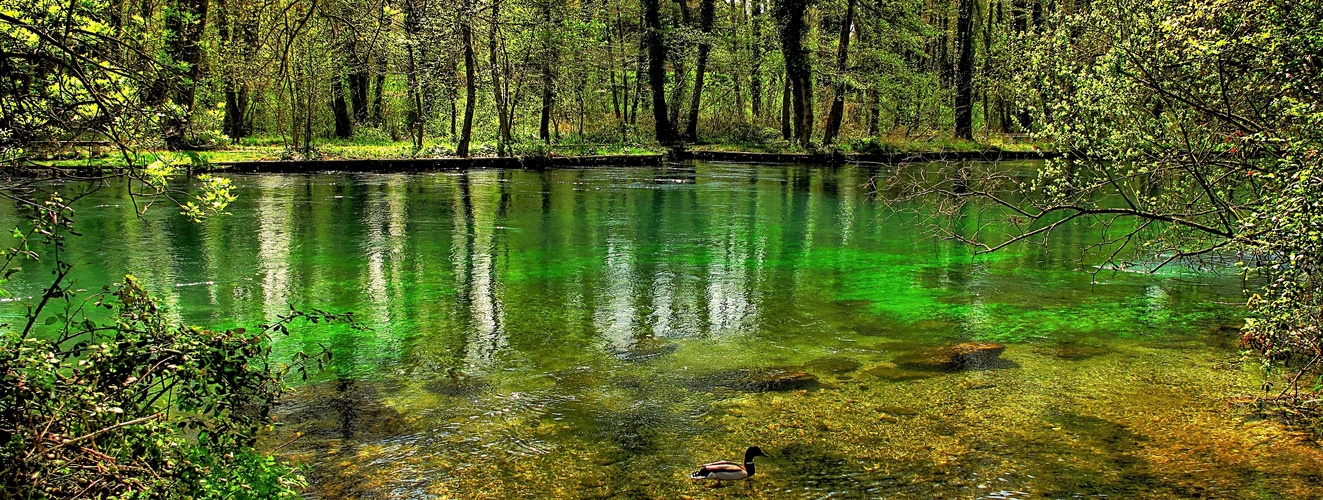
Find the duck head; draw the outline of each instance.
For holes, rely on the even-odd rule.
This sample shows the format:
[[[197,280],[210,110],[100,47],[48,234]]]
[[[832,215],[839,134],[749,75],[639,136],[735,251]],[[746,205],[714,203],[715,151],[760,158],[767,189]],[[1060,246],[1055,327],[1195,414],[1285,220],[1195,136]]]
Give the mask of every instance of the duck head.
[[[746,450],[744,462],[752,462],[753,458],[760,456],[767,456],[760,447],[756,446],[751,446]]]

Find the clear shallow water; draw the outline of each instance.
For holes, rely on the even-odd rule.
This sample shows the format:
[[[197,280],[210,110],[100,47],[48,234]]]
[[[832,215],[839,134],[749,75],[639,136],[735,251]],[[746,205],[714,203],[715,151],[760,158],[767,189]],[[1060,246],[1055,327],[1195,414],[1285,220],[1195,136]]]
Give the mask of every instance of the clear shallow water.
[[[85,237],[72,242],[81,287],[93,289],[128,271],[150,284],[183,320],[216,328],[261,323],[293,306],[356,311],[373,330],[306,329],[276,345],[282,356],[326,344],[336,351],[331,373],[300,387],[279,410],[286,425],[267,440],[272,447],[304,432],[279,452],[312,465],[313,497],[414,498],[530,497],[977,498],[1153,497],[1306,498],[1321,495],[1318,451],[1270,423],[1247,421],[1228,405],[1228,397],[1253,394],[1257,383],[1235,349],[1234,333],[1221,327],[1236,318],[1240,281],[1206,275],[1085,274],[1069,250],[1090,241],[1087,227],[1062,231],[1049,248],[1029,247],[976,259],[967,248],[923,235],[923,229],[866,198],[867,169],[690,164],[654,169],[606,169],[381,175],[236,176],[240,197],[226,217],[195,225],[160,205],[140,221],[120,188],[100,190],[77,214]],[[968,340],[1006,343],[1003,361],[979,370],[948,373],[907,371],[892,362],[922,350]],[[707,491],[685,477],[701,462],[736,458],[752,443],[770,452],[752,481]],[[21,298],[38,294],[45,276],[33,268],[9,287]],[[800,372],[817,379],[768,383],[763,378]],[[22,314],[20,300],[0,304],[5,319]]]

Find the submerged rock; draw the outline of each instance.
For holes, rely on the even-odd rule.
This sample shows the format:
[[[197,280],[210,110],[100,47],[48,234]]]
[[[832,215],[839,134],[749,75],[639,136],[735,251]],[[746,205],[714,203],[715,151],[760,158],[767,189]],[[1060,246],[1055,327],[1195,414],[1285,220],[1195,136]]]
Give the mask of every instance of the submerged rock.
[[[885,364],[867,369],[863,373],[885,380],[897,382],[935,377],[937,373],[926,371],[918,371],[902,369],[892,364]]]
[[[885,414],[896,416],[915,416],[920,415],[920,412],[911,408],[900,406],[886,406],[879,408],[879,411]]]
[[[348,380],[312,384],[301,389],[283,403],[277,410],[278,417],[288,425],[288,429],[323,439],[375,439],[398,435],[405,432],[408,425],[400,412],[390,406],[381,392],[380,384],[364,383]]]
[[[749,392],[777,392],[816,389],[824,387],[817,376],[803,371],[797,367],[769,367],[765,368],[750,368],[721,371],[697,377],[687,381],[683,384],[695,390],[709,391],[717,387]]]
[[[1222,324],[1214,327],[1207,331],[1205,336],[1206,342],[1213,346],[1230,350],[1237,349],[1242,346],[1243,332],[1243,324]]]
[[[859,325],[854,328],[854,331],[857,335],[869,337],[873,337],[884,336],[888,334],[888,329],[882,326],[868,325]]]
[[[434,380],[423,385],[423,388],[429,392],[440,395],[465,398],[474,396],[480,393],[490,385],[482,380],[469,377],[448,377]]]
[[[578,391],[590,389],[602,386],[606,381],[600,372],[588,366],[581,366],[548,373],[547,377],[551,378],[559,386],[567,390],[574,391]]]
[[[1071,343],[1063,343],[1052,345],[1036,347],[1032,350],[1037,353],[1068,361],[1080,361],[1111,352],[1109,350],[1099,346]]]
[[[862,364],[858,361],[851,358],[839,356],[829,356],[815,359],[804,364],[804,369],[811,372],[826,374],[839,374],[851,372],[857,370]]]
[[[968,369],[980,369],[997,368],[1009,363],[997,357],[1006,349],[1004,345],[992,343],[961,343],[942,347],[917,350],[899,356],[893,361],[898,367],[909,370],[950,372]]]
[[[614,356],[622,360],[629,362],[640,362],[645,361],[675,352],[678,348],[679,344],[660,341],[653,339],[644,339],[636,342],[626,348],[617,350],[613,352]]]
[[[796,369],[788,370],[769,369],[754,371],[748,377],[740,381],[739,387],[743,390],[760,392],[773,391],[788,391],[818,388],[822,386],[817,376]]]

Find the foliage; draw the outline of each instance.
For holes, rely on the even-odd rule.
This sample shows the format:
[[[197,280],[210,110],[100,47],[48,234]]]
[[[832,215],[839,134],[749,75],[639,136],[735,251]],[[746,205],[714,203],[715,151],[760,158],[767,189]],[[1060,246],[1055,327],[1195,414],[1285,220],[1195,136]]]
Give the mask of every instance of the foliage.
[[[81,195],[66,198],[55,194],[40,204],[20,197],[30,209],[31,228],[13,230],[14,244],[0,252],[5,278],[19,270],[18,263],[44,258],[53,260],[53,282],[17,324],[0,325],[0,491],[3,498],[296,498],[304,482],[296,468],[253,449],[257,433],[272,426],[268,410],[285,389],[284,378],[291,371],[303,377],[329,359],[329,350],[315,356],[296,354],[293,365],[275,365],[270,360],[272,335],[287,334],[293,324],[335,321],[358,325],[350,314],[293,311],[252,331],[240,328],[217,332],[171,322],[168,315],[132,276],[85,298],[66,280],[73,266],[63,258],[64,239],[75,234],[72,205]],[[160,193],[169,162],[159,162],[157,168],[139,175],[143,185]],[[228,193],[228,183],[211,181],[220,191]],[[223,207],[225,200],[212,198],[210,208]]]
[[[62,143],[90,138],[106,138],[121,146],[149,140],[145,131],[157,124],[158,114],[143,107],[141,101],[146,82],[158,68],[151,57],[122,37],[124,27],[103,2],[65,2],[53,0],[2,0],[0,4],[0,49],[5,53],[0,62],[0,144],[6,163],[24,160],[45,143]]]
[[[257,432],[269,423],[268,410],[281,387],[281,369],[268,366],[269,334],[295,320],[325,319],[319,316],[290,315],[254,334],[240,328],[218,332],[168,323],[165,313],[132,276],[126,276],[123,282],[86,300],[74,302],[72,290],[57,289],[69,308],[45,317],[55,336],[7,330],[0,334],[0,366],[5,374],[0,395],[3,463],[8,464],[0,473],[5,489],[18,498],[68,497],[81,494],[96,497],[148,498],[187,495],[208,497],[228,491],[249,498],[295,498],[302,479],[294,469],[251,450]],[[114,310],[110,319],[99,321],[85,306]]]
[[[717,3],[713,31],[700,29],[698,0],[665,3],[660,12],[665,71],[661,89],[653,89],[645,76],[648,59],[640,4],[614,1],[584,6],[556,0],[472,0],[464,3],[429,0],[345,0],[80,2],[0,0],[0,41],[7,55],[0,87],[0,158],[16,161],[50,149],[67,149],[76,141],[109,141],[121,147],[128,164],[146,164],[131,155],[137,149],[243,141],[254,134],[277,138],[288,157],[313,158],[324,141],[374,146],[408,138],[418,154],[429,137],[460,144],[466,86],[475,88],[471,141],[492,142],[499,153],[514,143],[544,141],[645,143],[652,139],[651,93],[665,94],[675,130],[685,130],[693,102],[698,102],[696,130],[703,140],[749,142],[751,132],[763,140],[789,119],[782,108],[786,72],[774,18],[776,2]],[[939,136],[951,124],[954,1],[868,0],[858,3],[849,67],[840,72],[831,61],[847,2],[808,2],[803,16],[807,62],[822,76],[808,83],[817,103],[827,103],[837,81],[846,86],[844,137],[850,140],[898,131],[905,136]],[[1017,15],[1003,15],[1001,3],[987,1],[978,8],[980,91],[986,133],[1013,131],[994,117],[1018,112],[1003,62],[1015,53]],[[698,47],[710,45],[701,99],[694,101]],[[468,33],[473,57],[465,59],[461,34]]]
[[[1028,109],[1038,137],[1075,153],[1076,158],[1049,162],[1031,179],[1019,178],[1014,168],[959,165],[899,174],[898,181],[882,186],[897,199],[934,199],[948,217],[938,232],[992,252],[1018,242],[1045,243],[1057,229],[1084,222],[1100,229],[1107,238],[1081,255],[1097,268],[1155,271],[1175,262],[1211,270],[1230,270],[1237,261],[1263,290],[1250,290],[1250,315],[1243,333],[1244,344],[1263,353],[1265,362],[1288,361],[1297,371],[1280,395],[1299,395],[1301,378],[1323,360],[1323,333],[1318,328],[1323,284],[1318,275],[1321,254],[1323,179],[1320,163],[1323,81],[1317,56],[1323,49],[1323,6],[1316,1],[1228,0],[1174,1],[1127,0],[1093,3],[1057,12],[1040,37],[1018,40],[1031,46],[1015,62],[1021,106]],[[995,234],[961,223],[971,207],[1011,224],[1012,234]]]

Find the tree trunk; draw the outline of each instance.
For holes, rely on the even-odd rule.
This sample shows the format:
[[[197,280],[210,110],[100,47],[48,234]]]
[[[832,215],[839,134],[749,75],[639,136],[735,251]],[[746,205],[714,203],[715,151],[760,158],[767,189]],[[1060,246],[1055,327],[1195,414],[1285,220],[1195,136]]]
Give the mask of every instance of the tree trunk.
[[[355,122],[361,124],[367,122],[369,117],[369,108],[368,95],[370,80],[370,74],[365,61],[355,57],[354,63],[355,67],[350,68],[348,79],[350,99]]]
[[[846,16],[842,25],[838,47],[837,62],[837,68],[838,72],[834,99],[828,115],[826,128],[824,132],[823,145],[831,145],[839,131],[843,116],[843,110],[845,95],[848,90],[846,83],[848,70],[848,47],[852,29],[855,0],[848,0]]]
[[[331,89],[332,93],[332,106],[335,123],[335,134],[337,138],[346,139],[352,137],[353,133],[353,126],[345,96],[345,91],[342,77],[338,74],[332,81]]]
[[[642,100],[642,95],[646,78],[647,42],[647,35],[640,37],[635,59],[635,86],[630,108],[629,124],[637,126],[638,110],[641,105],[647,108],[647,103]]]
[[[659,0],[643,0],[644,4],[648,55],[648,77],[652,95],[656,139],[663,144],[672,144],[674,140],[671,123],[668,117],[665,96],[665,55],[666,49],[661,35],[660,12]]]
[[[497,151],[499,156],[505,156],[506,145],[511,139],[508,110],[508,97],[501,84],[500,62],[497,37],[499,26],[499,14],[500,0],[493,0],[491,7],[491,18],[489,34],[489,59],[494,101],[498,122]]]
[[[373,107],[372,121],[376,126],[381,126],[383,119],[383,93],[386,80],[385,68],[381,67],[375,76],[375,80],[373,92]]]
[[[791,124],[791,104],[792,96],[790,78],[786,75],[783,80],[781,119],[781,130],[783,139],[789,141],[793,140]]]
[[[714,15],[714,7],[713,0],[702,0],[700,15],[700,29],[704,36],[704,42],[700,44],[696,75],[695,84],[685,136],[691,142],[697,140],[697,124],[701,106],[701,98],[707,62],[711,44],[707,42],[707,37],[710,33],[712,28]]]
[[[812,101],[813,91],[812,87],[811,64],[808,53],[803,44],[803,37],[807,29],[804,17],[807,7],[807,0],[783,0],[777,4],[776,10],[781,30],[781,39],[787,74],[791,91],[793,115],[792,126],[795,140],[806,147],[810,144],[814,118]]]
[[[981,90],[982,104],[982,112],[985,133],[992,133],[992,120],[990,114],[990,98],[989,86],[986,82],[990,81],[992,77],[992,43],[991,36],[993,25],[992,1],[988,0],[987,7],[982,13],[985,18],[983,34],[983,46],[984,50],[983,69],[984,88]]]
[[[223,72],[222,78],[225,101],[224,109],[225,113],[222,122],[222,133],[231,138],[236,144],[243,135],[243,116],[244,106],[240,105],[237,83],[241,82],[241,78],[237,74],[232,61],[235,50],[231,28],[231,17],[228,0],[217,0],[217,35],[220,47]]]
[[[463,47],[466,67],[466,102],[461,134],[456,151],[457,156],[468,157],[472,132],[472,119],[474,114],[476,101],[476,78],[475,69],[476,63],[473,51],[471,27],[470,20],[474,10],[470,0],[464,6],[460,18],[460,27],[461,43]]]
[[[155,94],[162,97],[166,95],[163,89],[173,89],[169,94],[174,103],[182,109],[182,115],[170,114],[164,121],[164,139],[169,147],[183,147],[186,130],[191,122],[191,116],[194,106],[197,84],[202,74],[201,58],[203,51],[201,43],[206,30],[206,23],[209,0],[179,0],[174,6],[166,10],[165,26],[168,34],[164,42],[166,52],[174,63],[185,66],[181,73],[167,72],[157,84]]]
[[[605,31],[606,36],[607,62],[607,70],[609,74],[611,99],[612,103],[613,115],[617,121],[621,121],[620,89],[616,74],[616,68],[617,62],[614,49],[614,32],[609,26]]]
[[[751,53],[752,61],[750,90],[751,94],[752,111],[755,121],[762,116],[760,104],[763,84],[761,71],[762,53],[761,37],[762,19],[762,0],[753,0],[752,13],[752,34]]]
[[[549,42],[544,45],[541,70],[542,90],[539,136],[545,143],[550,143],[551,139],[550,129],[553,107],[554,90],[553,65],[558,58],[558,51],[554,43]],[[547,0],[543,9],[544,24],[543,29],[550,31],[553,27],[553,16],[551,0]],[[551,40],[551,36],[546,36],[545,40]]]
[[[545,142],[550,143],[551,136],[550,131],[550,127],[553,103],[553,81],[549,64],[544,65],[542,87],[542,101],[540,117],[539,138]]]
[[[1026,0],[1013,0],[1012,5],[1012,22],[1016,32],[1022,34],[1028,30],[1028,16]],[[1020,108],[1017,112],[1017,120],[1019,127],[1019,132],[1026,133],[1032,129],[1032,116],[1027,108]]]
[[[342,126],[339,106],[335,108],[337,137],[346,138],[352,135],[353,124],[366,122],[367,116],[367,94],[368,74],[364,63],[358,53],[358,44],[355,33],[350,28],[345,28],[341,34],[342,38],[339,57],[341,64],[340,70],[343,75],[343,82],[337,81],[339,85],[347,84],[348,96],[348,105],[346,109],[346,117],[352,110],[352,119],[344,129],[348,131],[349,136],[341,135]],[[343,92],[337,91],[336,98],[343,102]]]
[[[878,90],[874,87],[869,89],[868,94],[869,105],[868,132],[869,137],[875,137],[879,135],[880,130],[879,122],[880,106],[879,102],[880,98]]]
[[[672,60],[672,72],[674,80],[669,101],[671,105],[669,109],[669,120],[672,126],[674,134],[679,138],[681,123],[681,112],[683,108],[682,98],[685,94],[688,73],[685,60],[681,57]],[[683,53],[682,49],[676,52]]]
[[[411,104],[410,109],[406,116],[406,127],[415,150],[421,150],[423,139],[424,112],[421,83],[419,73],[419,66],[415,49],[416,43],[407,43],[407,78],[408,96]],[[415,42],[420,41],[421,20],[413,2],[403,2],[406,8],[405,13],[404,30],[410,41]]]
[[[954,135],[956,139],[972,140],[972,83],[974,60],[973,0],[958,0],[958,15],[956,36],[958,45],[958,59],[955,82],[955,114]]]

